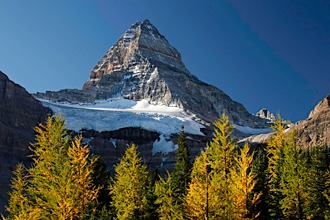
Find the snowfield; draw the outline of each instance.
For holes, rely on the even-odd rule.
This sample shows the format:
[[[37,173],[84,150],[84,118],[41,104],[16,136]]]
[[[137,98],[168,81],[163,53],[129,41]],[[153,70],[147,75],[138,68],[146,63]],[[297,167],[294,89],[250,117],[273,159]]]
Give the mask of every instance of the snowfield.
[[[147,100],[136,101],[125,99],[120,97],[107,100],[98,101],[93,104],[87,103],[74,104],[66,103],[53,103],[48,100],[40,100],[44,106],[51,108],[55,114],[62,115],[66,118],[66,128],[72,130],[78,131],[82,129],[92,129],[98,131],[109,131],[116,130],[127,127],[137,127],[146,129],[151,131],[155,131],[166,136],[179,133],[181,129],[182,123],[185,127],[185,132],[192,134],[203,135],[200,129],[205,127],[203,125],[193,120],[191,115],[189,115],[180,108],[176,107],[169,107],[162,105],[150,105]]]

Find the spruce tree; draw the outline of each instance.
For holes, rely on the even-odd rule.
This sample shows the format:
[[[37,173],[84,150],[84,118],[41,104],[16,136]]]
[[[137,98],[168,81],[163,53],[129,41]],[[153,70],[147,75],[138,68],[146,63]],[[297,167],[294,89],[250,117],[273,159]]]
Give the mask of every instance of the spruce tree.
[[[115,212],[113,206],[111,206],[111,202],[110,189],[109,190],[111,178],[106,165],[106,164],[100,156],[93,155],[93,159],[95,162],[92,167],[93,171],[92,175],[93,185],[97,188],[99,189],[98,197],[97,198],[93,203],[89,209],[88,217],[91,219],[105,220],[112,219],[116,216],[114,214]]]
[[[191,168],[190,155],[190,151],[189,147],[185,144],[185,138],[184,127],[182,124],[182,127],[178,142],[178,149],[176,152],[176,161],[174,169],[172,173],[172,181],[176,190],[177,195],[175,195],[179,198],[183,198],[186,194],[187,192],[187,188],[190,180]]]
[[[330,166],[330,152],[328,147],[324,146],[317,146],[305,151],[305,154],[308,160],[308,168],[307,181],[309,193],[308,205],[308,217],[312,219],[330,219],[330,208],[329,204],[330,198],[330,185],[329,178],[328,174]]]
[[[252,171],[254,175],[256,180],[256,184],[253,190],[253,194],[261,194],[259,201],[254,205],[251,206],[251,209],[252,215],[257,215],[259,212],[259,219],[269,219],[268,206],[266,199],[268,196],[269,191],[266,170],[267,172],[268,163],[267,158],[264,151],[260,149],[260,150],[257,151],[257,154],[253,162]]]
[[[308,192],[307,179],[308,175],[307,170],[307,161],[300,146],[297,146],[296,141],[296,134],[294,130],[285,142],[283,150],[283,154],[284,158],[282,166],[283,166],[280,181],[280,186],[279,191],[284,198],[280,201],[280,206],[282,210],[283,214],[286,219],[300,219],[298,220],[306,219],[307,215],[308,200],[310,196]]]
[[[232,190],[231,190],[233,201],[234,219],[254,219],[258,217],[260,213],[253,214],[251,211],[251,206],[255,206],[255,204],[260,200],[261,193],[253,193],[253,190],[257,182],[254,173],[251,171],[254,153],[249,154],[250,148],[246,143],[241,150],[239,156],[235,158],[236,162],[236,169],[230,169],[231,172]]]
[[[325,203],[327,207],[328,208],[324,209],[324,219],[330,219],[330,170],[328,170],[325,175],[326,181],[325,180],[325,185],[326,189],[323,192],[324,197],[327,199],[327,202]]]
[[[112,197],[112,204],[115,208],[116,212],[116,215],[119,220],[126,219],[142,219],[145,214],[147,208],[148,202],[146,196],[147,192],[148,174],[146,166],[142,164],[142,160],[139,156],[137,152],[137,146],[133,144],[127,148],[125,153],[121,159],[119,163],[115,168],[115,179],[113,183],[110,188],[111,193]]]
[[[177,188],[173,185],[171,175],[168,173],[166,180],[160,177],[159,181],[156,182],[155,189],[155,194],[157,197],[155,203],[159,205],[158,209],[157,210],[159,214],[159,219],[164,220],[183,220],[184,218],[184,210],[182,205],[180,201],[179,203],[176,198],[177,192],[176,193]]]

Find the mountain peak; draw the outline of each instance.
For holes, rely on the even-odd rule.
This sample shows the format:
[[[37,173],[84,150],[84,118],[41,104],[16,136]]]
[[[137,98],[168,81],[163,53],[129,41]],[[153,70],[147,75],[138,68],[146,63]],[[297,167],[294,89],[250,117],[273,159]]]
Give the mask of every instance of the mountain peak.
[[[181,109],[196,120],[208,125],[214,122],[222,113],[226,113],[234,124],[241,126],[247,126],[255,128],[267,126],[264,120],[249,113],[243,105],[232,100],[229,96],[219,89],[203,82],[189,72],[182,61],[180,53],[174,48],[149,20],[145,20],[141,22],[136,22],[129,27],[112,47],[105,54],[91,71],[89,80],[84,85],[82,91],[64,90],[61,92],[51,94],[51,99],[55,101],[59,100],[73,102],[93,102],[97,100],[106,100],[120,97],[136,101],[145,101],[149,104],[158,106],[177,107]]]

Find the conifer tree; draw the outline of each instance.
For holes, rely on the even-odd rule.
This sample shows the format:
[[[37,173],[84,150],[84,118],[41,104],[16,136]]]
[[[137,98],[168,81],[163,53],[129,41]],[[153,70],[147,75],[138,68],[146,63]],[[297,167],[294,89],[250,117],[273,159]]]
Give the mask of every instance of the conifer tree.
[[[226,114],[222,114],[222,116],[215,122],[214,127],[214,133],[213,137],[211,141],[207,146],[207,154],[209,159],[209,163],[211,168],[211,182],[212,188],[217,196],[215,197],[216,201],[215,214],[216,218],[228,219],[232,218],[233,211],[231,187],[232,182],[231,177],[230,170],[234,169],[235,163],[235,159],[237,146],[230,137],[233,131],[234,126],[230,124],[229,118]]]
[[[308,211],[307,217],[313,219],[330,219],[330,208],[329,204],[330,186],[329,178],[328,174],[330,166],[330,149],[326,146],[317,146],[310,149],[305,152],[307,158],[308,166],[307,182],[308,186],[307,188],[309,191],[308,207]]]
[[[324,197],[327,199],[326,206],[327,204],[327,208],[325,209],[324,210],[324,219],[330,219],[330,170],[328,170],[325,174],[326,182],[325,180],[325,185],[326,189],[323,192]]]
[[[109,190],[110,185],[111,177],[110,179],[110,174],[107,169],[107,165],[106,164],[100,156],[93,155],[95,163],[94,163],[92,168],[93,170],[92,176],[93,184],[95,188],[100,189],[98,195],[97,199],[93,201],[93,204],[91,204],[91,208],[89,208],[90,212],[88,216],[85,218],[89,217],[89,219],[105,220],[112,219],[116,216],[114,214],[115,212],[113,206],[111,206],[111,202],[110,189]]]
[[[208,171],[209,163],[206,152],[202,151],[200,155],[196,158],[192,168],[191,179],[188,190],[188,193],[185,198],[186,210],[186,214],[189,218],[194,219],[207,219],[214,214],[215,202],[216,202],[214,198],[216,196],[211,188],[210,179],[210,175]]]
[[[268,187],[267,177],[266,173],[268,165],[267,158],[264,151],[260,149],[261,150],[258,150],[257,154],[253,162],[252,171],[254,175],[256,180],[256,184],[253,190],[253,194],[261,194],[259,201],[254,205],[251,205],[251,209],[252,215],[257,215],[259,212],[259,219],[269,219],[268,206],[266,199],[268,195],[269,188]]]
[[[255,176],[251,171],[254,153],[249,154],[250,148],[246,143],[241,150],[239,155],[236,159],[237,169],[231,169],[231,175],[232,187],[231,194],[232,192],[233,201],[234,219],[254,219],[258,217],[260,213],[255,214],[257,215],[252,215],[250,207],[255,205],[258,201],[260,199],[261,193],[254,194],[253,190],[256,184]]]
[[[156,182],[155,189],[155,194],[157,197],[155,203],[160,205],[157,210],[159,214],[159,219],[164,220],[183,220],[184,218],[184,210],[182,204],[179,203],[175,197],[177,193],[176,190],[177,190],[175,186],[173,185],[171,176],[168,172],[167,179],[165,180],[160,177],[160,180]]]
[[[268,177],[269,191],[267,200],[269,211],[270,219],[284,219],[284,217],[280,207],[280,203],[282,196],[279,190],[280,186],[280,178],[282,169],[283,159],[283,149],[285,140],[284,133],[285,129],[285,125],[283,119],[282,120],[279,114],[278,117],[275,121],[274,126],[272,126],[273,130],[276,132],[271,138],[266,149],[268,160],[268,166],[267,173]]]
[[[8,220],[9,219],[26,220],[30,220],[41,217],[40,216],[40,209],[36,209],[31,206],[26,190],[28,186],[28,176],[27,171],[24,165],[20,163],[17,166],[13,173],[13,177],[11,181],[11,186],[12,190],[9,194],[10,197],[8,207],[6,207],[6,209],[9,214]]]
[[[191,168],[190,155],[190,151],[189,147],[185,144],[185,138],[184,127],[182,124],[182,127],[178,142],[178,149],[176,152],[176,156],[177,156],[175,165],[174,169],[172,173],[172,181],[176,190],[177,188],[176,193],[177,193],[176,197],[181,198],[182,198],[186,195],[188,186],[190,180]]]
[[[97,159],[96,157],[90,158],[90,154],[89,149],[87,145],[81,146],[81,136],[72,141],[67,153],[70,164],[71,172],[70,176],[71,178],[70,184],[69,186],[71,191],[70,195],[72,198],[73,202],[72,206],[74,215],[73,218],[80,218],[84,216],[87,212],[88,208],[91,208],[93,204],[92,201],[95,201],[98,197],[98,193],[100,189],[95,187],[93,181],[93,165]]]
[[[147,208],[148,202],[146,197],[147,189],[148,174],[146,166],[142,164],[142,160],[139,156],[137,152],[137,146],[133,144],[127,148],[125,153],[121,159],[119,163],[115,168],[115,179],[111,187],[112,203],[116,210],[116,215],[119,220],[126,219],[141,219],[145,213]]]
[[[26,184],[26,196],[28,207],[28,215],[35,215],[34,219],[80,219],[84,217],[84,213],[92,202],[97,198],[98,189],[93,187],[91,178],[92,172],[91,166],[94,163],[88,159],[89,155],[89,149],[85,146],[81,146],[79,138],[71,141],[64,128],[64,121],[56,116],[48,118],[45,125],[41,125],[35,129],[37,133],[36,138],[36,142],[31,149],[33,153],[32,158],[34,163],[28,170],[28,176]],[[35,214],[36,210],[39,217]]]
[[[309,197],[307,185],[307,161],[300,146],[297,146],[296,141],[296,134],[294,130],[285,142],[283,150],[283,154],[284,158],[282,166],[283,166],[281,176],[280,182],[280,186],[279,190],[283,198],[280,202],[280,204],[283,214],[286,219],[300,219],[298,220],[306,219],[307,215],[306,216],[307,210]]]

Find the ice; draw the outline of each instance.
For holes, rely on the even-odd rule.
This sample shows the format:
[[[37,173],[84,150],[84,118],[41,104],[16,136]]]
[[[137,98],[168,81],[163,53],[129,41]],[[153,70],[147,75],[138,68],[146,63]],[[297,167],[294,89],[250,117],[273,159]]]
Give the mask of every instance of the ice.
[[[157,153],[163,153],[161,154],[165,155],[178,149],[178,145],[176,145],[172,142],[170,138],[165,136],[166,135],[160,135],[160,140],[154,142],[153,145],[152,151],[152,155],[155,155]]]
[[[185,126],[185,132],[200,135],[204,134],[199,130],[205,126],[192,119],[192,116],[183,111],[183,109],[176,107],[169,107],[162,105],[152,105],[147,102],[147,100],[135,101],[119,97],[107,100],[98,101],[93,104],[82,103],[78,104],[62,103],[55,103],[45,100],[40,100],[44,106],[51,108],[55,114],[59,114],[64,116],[66,120],[66,128],[72,130],[79,131],[82,129],[92,129],[98,131],[112,131],[127,127],[136,127],[160,133],[168,136],[172,134],[176,134],[180,132],[182,124]]]

